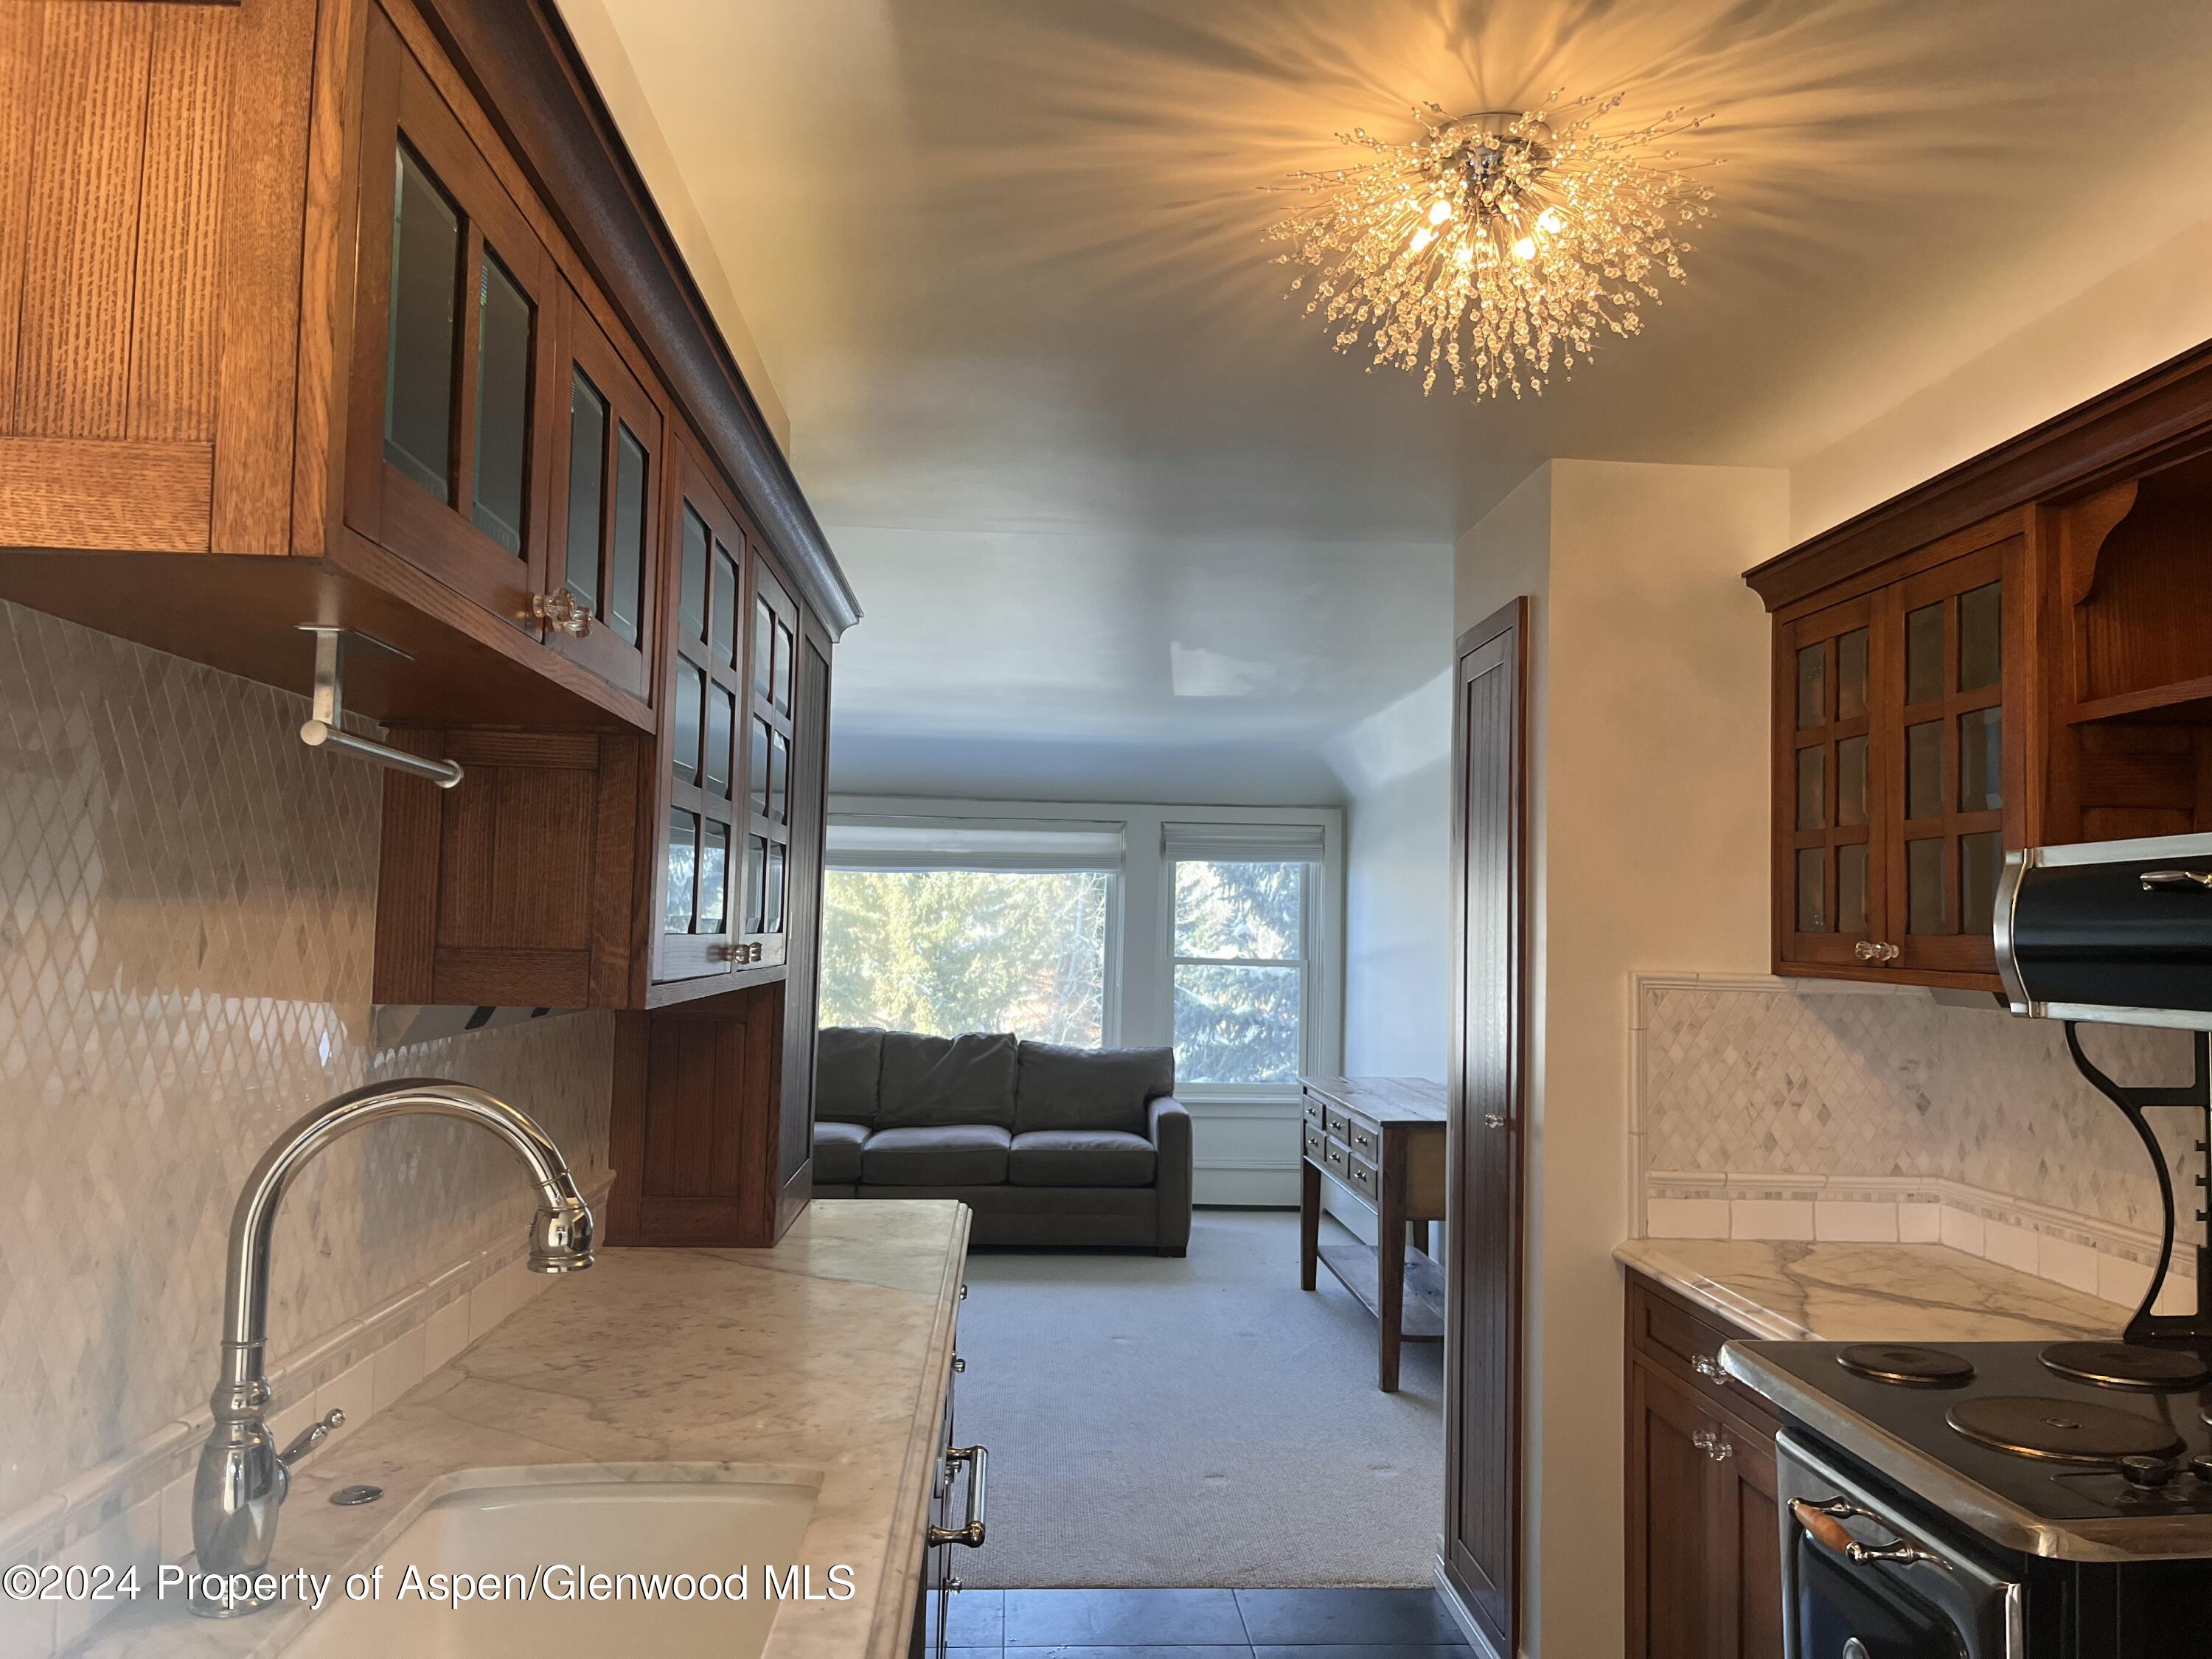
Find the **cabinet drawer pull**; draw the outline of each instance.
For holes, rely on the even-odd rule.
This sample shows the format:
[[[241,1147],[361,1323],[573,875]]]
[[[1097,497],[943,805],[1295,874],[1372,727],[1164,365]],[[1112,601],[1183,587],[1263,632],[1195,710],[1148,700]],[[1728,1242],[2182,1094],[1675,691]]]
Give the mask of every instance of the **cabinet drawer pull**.
[[[944,1459],[948,1478],[953,1474],[962,1462],[969,1466],[965,1525],[950,1529],[932,1525],[927,1528],[927,1543],[930,1546],[955,1543],[971,1548],[981,1547],[986,1540],[986,1492],[988,1448],[980,1444],[964,1448],[948,1448]]]
[[[1901,956],[1900,947],[1890,943],[1877,941],[1859,941],[1854,946],[1854,954],[1863,962],[1876,964],[1886,964],[1896,962]]]
[[[1710,1429],[1696,1431],[1692,1437],[1692,1443],[1715,1462],[1725,1462],[1733,1455],[1734,1446],[1723,1434]]]
[[[1715,1358],[1703,1354],[1696,1354],[1690,1360],[1692,1369],[1697,1375],[1717,1387],[1725,1387],[1729,1380],[1726,1373]]]

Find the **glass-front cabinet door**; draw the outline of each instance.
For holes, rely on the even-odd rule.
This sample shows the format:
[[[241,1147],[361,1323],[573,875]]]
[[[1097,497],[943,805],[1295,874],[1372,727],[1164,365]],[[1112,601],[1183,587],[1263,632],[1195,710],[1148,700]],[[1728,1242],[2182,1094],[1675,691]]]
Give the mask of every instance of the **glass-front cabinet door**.
[[[2022,578],[2024,541],[2009,522],[1964,533],[1899,562],[1891,578],[1849,599],[1778,618],[1775,636],[1774,928],[1778,968],[1964,985],[1993,982],[1992,906],[2006,848],[2021,840],[2027,610]]]
[[[547,409],[562,284],[547,252],[441,95],[381,14],[372,10],[368,43],[344,510],[347,526],[520,628],[535,629],[530,598],[544,586],[548,539],[545,500],[552,468]]]
[[[1893,801],[1887,830],[1897,853],[1887,871],[1887,940],[1899,951],[1892,965],[1911,971],[1995,973],[1991,914],[2011,823],[2018,821],[2022,748],[2017,729],[2021,697],[2007,696],[2008,676],[2019,682],[2021,653],[2015,637],[2021,538],[2015,537],[1918,572],[1893,591],[1899,648],[1887,766]]]
[[[800,633],[797,605],[757,556],[751,566],[745,789],[748,829],[741,873],[738,930],[748,948],[759,947],[767,961],[785,959],[794,811],[793,762],[798,738],[798,653]]]
[[[1808,964],[1844,965],[1859,962],[1881,917],[1885,848],[1878,838],[1880,769],[1872,763],[1874,689],[1877,682],[1873,599],[1863,597],[1808,616],[1783,629],[1778,663],[1777,933],[1784,959]]]
[[[745,622],[750,613],[745,538],[722,498],[689,455],[683,459],[669,602],[672,640],[663,737],[667,809],[659,831],[660,922],[654,978],[662,982],[726,974],[766,960],[739,940],[739,867],[748,823],[744,778],[744,723],[750,698]]]
[[[552,597],[538,605],[547,643],[620,690],[645,697],[657,580],[659,465],[662,450],[660,410],[629,362],[576,293],[564,283],[556,428],[560,484],[552,504]]]

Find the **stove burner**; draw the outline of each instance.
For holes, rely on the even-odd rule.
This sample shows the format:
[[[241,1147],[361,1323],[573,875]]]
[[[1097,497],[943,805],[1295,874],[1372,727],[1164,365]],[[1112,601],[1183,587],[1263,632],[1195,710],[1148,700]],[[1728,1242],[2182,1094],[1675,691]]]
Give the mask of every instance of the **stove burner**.
[[[1946,1420],[1963,1437],[2021,1457],[2078,1464],[2114,1464],[2130,1455],[2172,1456],[2185,1450],[2184,1442],[2165,1424],[2123,1410],[2087,1402],[2037,1396],[1996,1395],[1963,1400],[1950,1409]]]
[[[2197,1353],[2186,1350],[2154,1348],[2135,1344],[2077,1341],[2054,1344],[2041,1349],[2039,1358],[2045,1365],[2060,1376],[2102,1386],[2159,1390],[2191,1389],[2212,1380],[2212,1370]]]
[[[1963,1357],[1943,1350],[1920,1346],[1869,1344],[1845,1347],[1837,1356],[1838,1363],[1847,1370],[1875,1381],[1895,1385],[1928,1387],[1955,1386],[1969,1380],[1976,1374],[1973,1364]]]

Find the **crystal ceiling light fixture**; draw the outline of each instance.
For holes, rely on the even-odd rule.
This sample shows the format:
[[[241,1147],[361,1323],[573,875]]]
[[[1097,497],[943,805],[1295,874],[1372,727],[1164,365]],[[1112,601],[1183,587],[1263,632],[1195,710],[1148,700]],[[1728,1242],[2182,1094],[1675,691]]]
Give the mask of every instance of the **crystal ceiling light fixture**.
[[[1425,393],[1448,373],[1454,390],[1496,396],[1504,388],[1541,393],[1557,355],[1565,374],[1591,353],[1601,333],[1637,334],[1642,302],[1659,303],[1658,276],[1683,280],[1684,229],[1709,216],[1712,191],[1677,167],[1667,141],[1695,131],[1707,117],[1685,120],[1678,109],[1643,127],[1603,133],[1595,129],[1622,100],[1583,99],[1553,110],[1555,93],[1540,110],[1449,115],[1435,103],[1414,110],[1425,131],[1410,143],[1395,143],[1357,129],[1339,137],[1378,159],[1338,169],[1297,172],[1280,189],[1310,196],[1269,228],[1269,238],[1291,246],[1273,262],[1303,268],[1289,284],[1293,294],[1310,287],[1304,310],[1334,325],[1337,349],[1371,349],[1373,362],[1421,372]]]

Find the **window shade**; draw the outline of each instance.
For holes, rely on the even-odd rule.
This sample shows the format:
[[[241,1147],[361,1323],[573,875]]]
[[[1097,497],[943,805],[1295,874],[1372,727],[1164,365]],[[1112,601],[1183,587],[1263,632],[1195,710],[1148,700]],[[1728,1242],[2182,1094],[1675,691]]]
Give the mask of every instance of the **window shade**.
[[[1319,862],[1325,855],[1325,828],[1320,823],[1194,823],[1170,822],[1163,825],[1164,852],[1170,860],[1263,862]]]
[[[826,863],[832,869],[886,871],[957,869],[1006,872],[1120,872],[1123,866],[1124,827],[1120,823],[1067,820],[1020,820],[833,816],[827,828]]]

